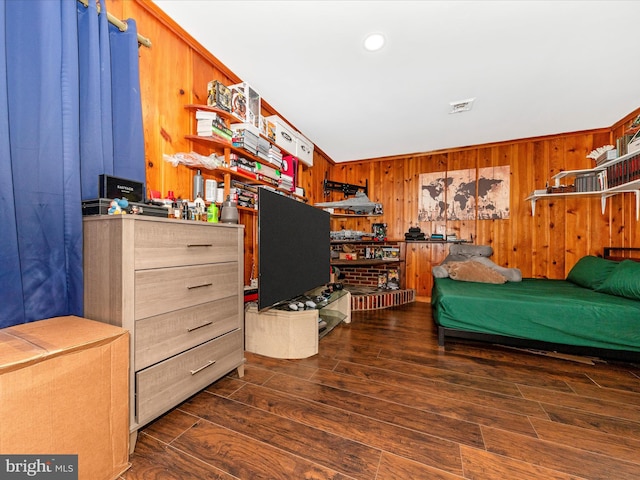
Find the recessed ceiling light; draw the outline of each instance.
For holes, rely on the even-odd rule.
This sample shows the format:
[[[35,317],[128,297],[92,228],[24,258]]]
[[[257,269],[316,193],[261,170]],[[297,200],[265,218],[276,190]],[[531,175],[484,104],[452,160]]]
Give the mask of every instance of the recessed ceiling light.
[[[364,48],[369,51],[375,51],[379,50],[383,47],[385,42],[385,36],[379,33],[372,33],[367,36],[364,41]]]

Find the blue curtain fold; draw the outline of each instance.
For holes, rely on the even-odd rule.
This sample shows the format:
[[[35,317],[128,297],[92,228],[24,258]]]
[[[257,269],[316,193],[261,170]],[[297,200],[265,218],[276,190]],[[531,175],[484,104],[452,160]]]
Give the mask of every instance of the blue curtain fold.
[[[18,320],[24,318],[22,279],[18,251],[18,238],[16,221],[16,207],[14,199],[13,170],[10,160],[12,154],[8,140],[10,135],[8,114],[0,114],[0,228],[2,232],[2,242],[3,246],[0,250],[0,287],[2,298],[0,309],[0,326],[7,326],[7,321]],[[5,44],[6,32],[6,4],[0,8],[0,112],[8,112],[7,61]]]
[[[80,122],[80,154],[82,159],[92,159],[81,164],[82,191],[82,200],[98,198],[98,176],[102,173],[113,175],[113,140],[110,77],[111,79],[109,38],[107,21],[104,15],[97,16],[93,2],[89,2],[89,8],[78,6],[78,38],[83,40],[78,45],[80,72],[79,82],[80,108],[79,116]]]
[[[110,44],[112,38],[103,5],[99,16],[94,1],[87,8],[75,1],[35,0],[24,2],[0,0],[0,143],[0,226],[4,248],[0,250],[0,328],[60,315],[83,315],[82,234],[82,199],[98,198],[98,175],[104,173],[144,181],[144,151],[140,154],[137,145],[143,144],[143,138],[114,137],[114,127],[123,115],[130,124],[130,111],[119,112],[113,102],[111,64],[118,64],[119,59],[113,56]],[[114,165],[114,151],[132,152],[137,155],[128,154],[122,168]],[[137,91],[140,106],[138,68],[129,91]],[[132,49],[138,50],[135,35]],[[138,131],[142,137],[141,114]]]
[[[117,113],[117,121],[113,122],[113,143],[119,147],[113,150],[113,168],[119,177],[137,180],[145,184],[146,173],[141,99],[139,75],[139,60],[137,36],[137,27],[134,20],[128,18],[127,22],[128,28],[126,32],[120,32],[114,25],[109,25],[111,53],[111,69],[112,99],[113,111]]]

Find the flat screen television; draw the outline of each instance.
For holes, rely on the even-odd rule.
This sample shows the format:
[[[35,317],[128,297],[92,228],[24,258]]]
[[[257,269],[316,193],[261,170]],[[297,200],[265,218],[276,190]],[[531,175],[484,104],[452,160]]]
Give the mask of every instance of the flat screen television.
[[[313,289],[329,283],[330,277],[330,213],[264,188],[259,188],[258,196],[258,309],[262,310],[280,303],[292,300]]]

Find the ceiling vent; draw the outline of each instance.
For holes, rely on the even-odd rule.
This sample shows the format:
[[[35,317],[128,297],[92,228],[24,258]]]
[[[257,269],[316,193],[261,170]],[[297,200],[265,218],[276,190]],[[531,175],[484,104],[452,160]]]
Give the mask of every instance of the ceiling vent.
[[[452,114],[465,112],[470,111],[476,98],[472,98],[470,99],[460,101],[450,102],[451,109],[449,113]]]

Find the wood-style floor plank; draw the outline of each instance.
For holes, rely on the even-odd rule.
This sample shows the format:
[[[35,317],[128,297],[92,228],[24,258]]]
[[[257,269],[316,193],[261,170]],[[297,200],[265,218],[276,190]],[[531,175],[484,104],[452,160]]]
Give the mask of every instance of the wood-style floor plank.
[[[399,361],[377,357],[379,358],[353,359],[345,359],[347,363],[355,363],[357,364],[366,363],[367,366],[418,377],[429,380],[429,382],[445,382],[452,385],[469,387],[505,395],[518,396],[522,396],[513,382],[505,381],[501,378],[491,378],[491,374],[483,376],[476,373],[472,374],[459,372],[449,369],[427,366],[414,362]],[[336,370],[341,366],[336,365]]]
[[[579,480],[584,478],[568,474],[523,461],[517,460],[507,457],[482,450],[462,446],[461,449],[462,454],[465,479],[482,480],[490,479],[519,480]]]
[[[399,360],[416,364],[426,364],[438,368],[481,378],[491,378],[495,375],[496,369],[500,368],[500,381],[505,382],[517,383],[570,393],[571,389],[567,383],[568,379],[577,380],[587,380],[584,375],[559,372],[531,365],[523,366],[515,366],[507,362],[491,361],[472,361],[478,359],[457,359],[453,356],[443,359],[442,355],[435,355],[431,352],[423,352],[419,354],[405,350],[398,352],[392,352],[387,350],[380,353],[380,358],[386,358]]]
[[[217,425],[249,436],[264,443],[295,455],[303,457],[354,478],[373,478],[380,455],[380,451],[349,439],[308,425],[299,420],[309,416],[304,403],[300,402],[283,405],[273,413],[263,409],[253,408],[245,404],[204,392],[194,397],[180,408]],[[265,388],[247,386],[233,393],[232,399],[251,388],[258,394]]]
[[[602,432],[625,437],[640,439],[640,419],[636,422],[618,418],[615,410],[607,412],[603,410],[600,414],[591,413],[552,404],[548,403],[543,405],[549,416],[552,421],[569,425],[577,426]]]
[[[640,421],[640,406],[625,404],[604,399],[557,392],[544,389],[525,386],[519,386],[525,398],[545,404],[550,403],[592,413],[599,414],[603,411],[615,411],[618,418],[634,421]]]
[[[376,478],[376,480],[398,480],[402,479],[413,480],[423,479],[434,480],[459,480],[465,477],[463,477],[445,472],[436,468],[427,466],[384,451],[382,457]]]
[[[150,436],[143,433],[139,437],[134,454],[131,459],[132,467],[121,477],[127,480],[162,480],[166,479],[195,480],[232,480],[236,477],[200,460],[189,453],[174,448]]]
[[[538,416],[546,418],[545,412],[537,402],[524,399],[520,396],[513,396],[495,393],[463,385],[438,381],[383,369],[352,363],[342,362],[336,367],[335,371],[348,375],[352,375],[380,382],[384,382],[405,388],[412,388],[426,395],[439,395],[458,400],[466,401],[485,406],[491,406],[500,405],[501,409],[524,415]]]
[[[595,480],[627,479],[640,478],[640,464],[628,462],[628,461],[586,451],[575,447],[570,438],[563,444],[544,440],[540,440],[487,427],[482,427],[484,440],[488,451],[504,456],[542,467]]]
[[[472,402],[455,399],[441,395],[416,395],[415,389],[409,388],[404,388],[379,382],[372,382],[361,378],[331,372],[319,371],[313,376],[312,380],[323,384],[345,389],[351,392],[356,392],[399,403],[430,412],[449,418],[480,425],[496,426],[519,433],[536,435],[527,416],[509,412],[504,410],[477,404]],[[466,441],[460,443],[469,443],[469,437]]]
[[[299,360],[274,359],[246,352],[245,376],[239,379],[235,371],[207,388],[141,430],[130,469],[120,477],[125,480],[258,479],[459,480],[575,480],[640,478],[640,366],[580,357],[562,359],[509,348],[466,341],[449,342],[444,350],[438,344],[429,304],[416,303],[374,312],[353,312],[351,325],[341,324],[319,342],[319,355]]]
[[[559,443],[567,442],[567,439],[572,439],[571,445],[574,447],[634,463],[640,463],[640,440],[605,433],[592,430],[586,431],[579,427],[538,419],[531,418],[531,422],[537,434],[540,439]]]
[[[259,408],[279,413],[283,415],[290,415],[292,411],[298,416],[303,414],[305,423],[321,430],[330,431],[347,439],[367,445],[380,450],[390,451],[424,464],[437,466],[453,473],[460,473],[459,444],[390,423],[351,413],[347,410],[330,407],[287,395],[270,389],[248,386],[234,394],[233,398]]]
[[[179,409],[174,409],[166,414],[159,420],[149,425],[144,431],[145,434],[168,444],[195,425],[201,418],[191,415]]]
[[[339,473],[329,468],[316,464],[305,458],[288,453],[266,443],[203,420],[173,442],[172,446],[184,452],[188,452],[194,457],[218,468],[238,478],[247,479],[274,480],[299,478],[319,480],[352,478]]]
[[[367,386],[359,391],[350,383],[342,382],[339,388],[328,387],[326,377],[323,382],[317,375],[313,377],[313,382],[305,381],[283,376],[275,376],[264,386],[283,392],[354,413],[457,442],[477,446],[482,444],[480,429],[477,424],[459,420],[410,407],[393,401],[398,399],[397,392],[395,398],[390,393],[389,400],[383,400],[381,395],[374,395],[375,389]],[[338,375],[327,372],[323,375],[328,375],[335,379]],[[348,376],[343,378],[348,381]]]

